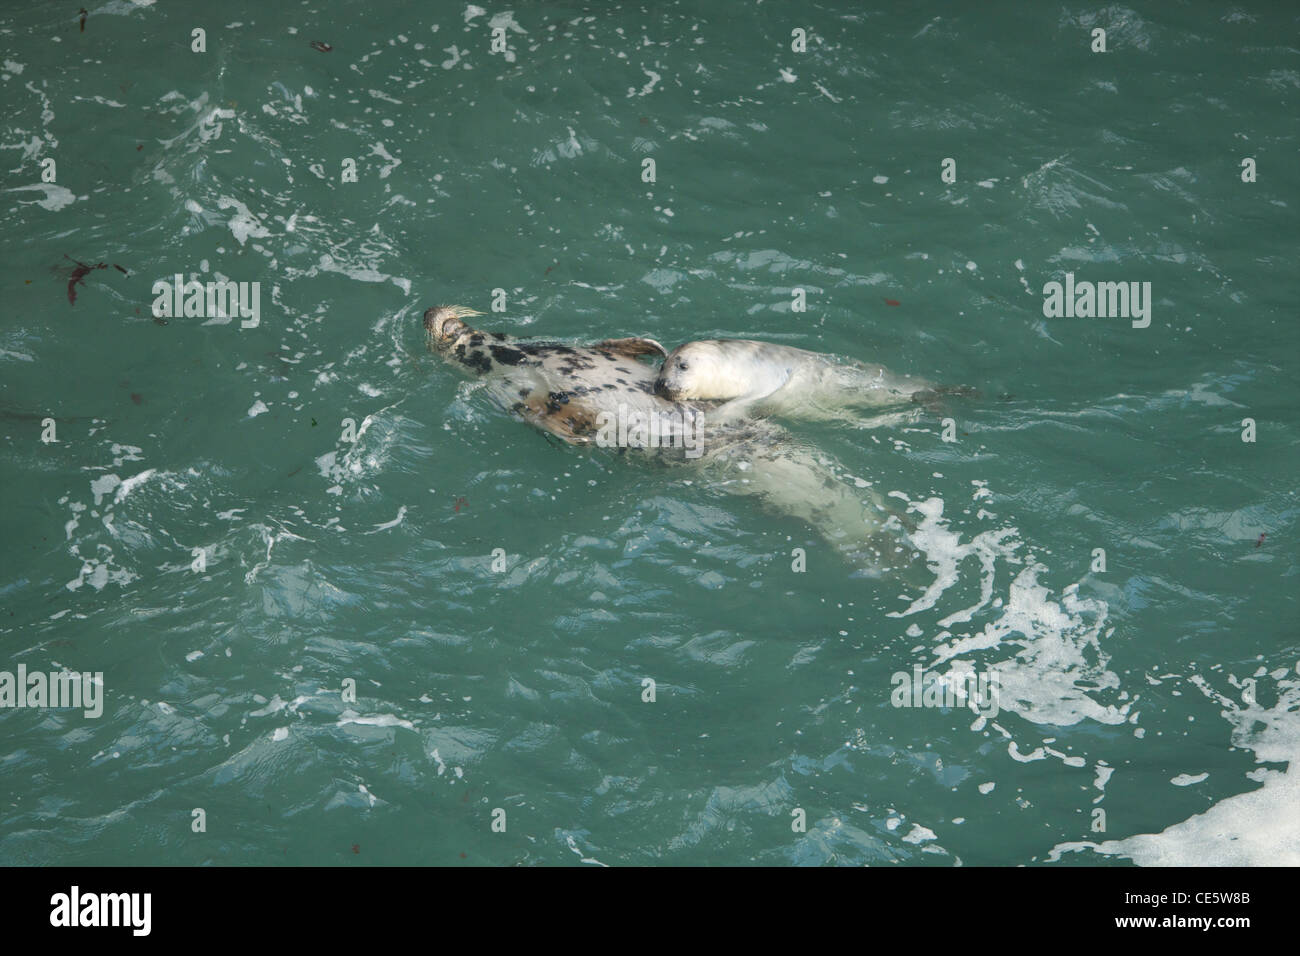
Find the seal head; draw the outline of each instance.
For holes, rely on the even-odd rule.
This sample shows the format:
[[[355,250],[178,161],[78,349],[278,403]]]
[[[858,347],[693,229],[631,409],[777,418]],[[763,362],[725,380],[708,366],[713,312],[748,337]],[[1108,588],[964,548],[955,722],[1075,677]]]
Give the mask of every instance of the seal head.
[[[655,393],[671,401],[726,401],[763,391],[769,391],[789,377],[789,367],[779,369],[768,367],[775,363],[756,361],[762,354],[764,344],[738,340],[702,340],[681,345],[668,354],[655,381]]]
[[[483,313],[456,305],[438,305],[427,310],[424,315],[424,326],[432,345],[445,349],[471,328],[460,319],[469,316],[482,315]]]

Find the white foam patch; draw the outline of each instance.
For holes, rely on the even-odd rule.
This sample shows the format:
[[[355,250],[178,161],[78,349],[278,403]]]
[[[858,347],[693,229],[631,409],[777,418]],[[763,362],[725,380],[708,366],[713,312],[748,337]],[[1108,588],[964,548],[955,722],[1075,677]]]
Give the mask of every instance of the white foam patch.
[[[148,469],[123,481],[121,481],[117,488],[114,500],[114,504],[120,503],[137,487],[147,481],[156,473],[156,469]]]
[[[373,268],[352,266],[338,263],[330,254],[321,254],[317,265],[303,273],[309,276],[322,272],[330,272],[344,275],[354,280],[373,283],[392,282],[406,294],[410,295],[411,283],[409,279],[388,274]]]
[[[392,521],[386,522],[375,526],[373,531],[366,533],[371,534],[390,529],[395,527],[401,524],[406,516],[407,510],[406,506],[402,504],[399,508],[397,515]]]
[[[951,530],[943,517],[944,503],[941,498],[932,498],[925,501],[912,501],[900,492],[891,492],[890,496],[908,501],[908,511],[921,515],[921,521],[910,537],[913,543],[925,556],[935,580],[908,608],[900,612],[890,612],[890,617],[906,617],[934,607],[941,596],[958,581],[960,565],[970,556],[978,557],[982,570],[981,601],[972,607],[944,618],[940,623],[966,621],[992,598],[994,564],[998,557],[1012,554],[1019,545],[1016,528],[1009,528],[981,533],[963,545],[959,533]]]
[[[1063,853],[1090,850],[1100,854],[1127,858],[1142,866],[1300,866],[1300,774],[1300,679],[1278,680],[1276,704],[1266,709],[1255,703],[1244,705],[1211,689],[1203,678],[1194,675],[1189,682],[1223,706],[1221,714],[1232,726],[1232,745],[1255,751],[1257,763],[1287,763],[1285,772],[1260,767],[1247,776],[1264,784],[1262,788],[1225,799],[1203,812],[1154,834],[1142,834],[1103,843],[1079,842],[1058,844],[1048,857],[1049,863],[1059,860]]]
[[[43,199],[20,203],[23,205],[36,204],[49,211],[58,211],[72,204],[78,199],[73,192],[65,187],[51,183],[39,183],[33,185],[14,187],[7,192],[42,191],[46,194]]]
[[[271,556],[275,545],[283,540],[307,541],[308,540],[282,528],[273,533],[266,525],[258,524],[252,527],[259,533],[266,548],[266,553],[264,559],[256,564],[245,576],[246,583],[252,583],[261,571],[270,566]],[[230,649],[226,648],[226,655],[230,656]]]
[[[986,654],[980,666],[997,674],[1000,682],[999,707],[1035,723],[1068,726],[1085,719],[1113,725],[1126,721],[1131,702],[1120,706],[1098,702],[1092,695],[1119,687],[1119,677],[1105,667],[1109,659],[1099,646],[1107,621],[1108,607],[1104,601],[1079,597],[1077,582],[1066,587],[1059,600],[1053,600],[1049,589],[1037,580],[1048,568],[1037,562],[1020,558],[1017,553],[1023,546],[1014,527],[983,532],[964,543],[943,517],[944,500],[937,498],[914,502],[898,491],[890,495],[908,501],[908,511],[922,517],[910,538],[925,556],[936,580],[903,612],[891,612],[891,616],[904,617],[935,608],[942,596],[957,583],[968,559],[974,559],[979,565],[979,599],[975,604],[942,617],[936,624],[945,629],[971,621],[979,612],[997,614],[980,629],[954,634],[933,649],[934,665],[956,660],[967,666],[964,656],[1008,647],[1019,648],[1012,657],[996,661]],[[999,564],[1025,564],[1011,582],[1005,600],[994,596]],[[984,486],[976,486],[976,496],[986,492]]]
[[[249,238],[261,238],[270,236],[270,233],[252,213],[245,204],[231,197],[222,196],[218,200],[218,207],[223,210],[232,208],[236,210],[228,224],[232,233],[242,247]]]
[[[115,474],[107,474],[91,481],[91,490],[94,495],[94,505],[100,506],[105,495],[114,490],[122,483],[120,478]]]
[[[379,178],[384,179],[388,178],[392,171],[402,164],[402,160],[394,157],[388,153],[383,143],[381,142],[370,145],[371,154],[378,156],[389,164],[381,168],[379,172]]]
[[[407,729],[414,730],[414,725],[410,721],[397,717],[392,714],[385,714],[373,716],[361,716],[350,710],[346,710],[337,722],[338,726],[353,724],[382,727],[402,727]]]
[[[909,833],[902,837],[902,841],[908,843],[919,844],[936,839],[936,834],[931,830],[918,824],[913,824]]]
[[[276,713],[288,706],[277,694],[261,709],[249,712],[249,716],[254,717],[258,717],[265,716]]]

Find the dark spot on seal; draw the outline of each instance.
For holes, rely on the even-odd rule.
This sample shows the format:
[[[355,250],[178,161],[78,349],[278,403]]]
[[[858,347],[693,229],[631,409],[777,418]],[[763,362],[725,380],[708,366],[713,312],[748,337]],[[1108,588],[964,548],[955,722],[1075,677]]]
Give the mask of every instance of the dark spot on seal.
[[[620,378],[615,380],[619,383],[618,384],[622,385],[626,387],[628,384],[624,379]]]
[[[525,353],[517,349],[503,346],[493,345],[489,345],[489,350],[494,359],[503,365],[516,366],[523,362],[526,357]]]
[[[469,344],[474,347],[481,346],[484,342],[484,334],[476,332],[469,337]]]
[[[526,387],[520,389],[518,394],[521,399],[525,399],[531,394],[531,390]]]
[[[491,370],[492,364],[487,355],[480,351],[469,351],[463,343],[455,347],[454,354],[461,363],[481,373],[485,373]]]
[[[557,346],[549,352],[548,356],[558,356],[557,366],[560,373],[568,375],[572,375],[579,371],[593,369],[595,365],[588,352],[579,353],[567,347]]]
[[[507,338],[506,334],[498,332],[494,332],[490,334],[497,341],[503,341]]]
[[[548,395],[547,408],[552,412],[558,412],[561,406],[569,404],[570,398],[570,394],[566,392],[550,392]]]
[[[578,412],[566,417],[565,423],[575,437],[586,437],[596,433],[597,429],[594,418],[589,412]]]
[[[631,370],[617,365],[616,370],[622,372],[626,374],[631,374]]]
[[[618,387],[614,384],[610,383],[607,383],[602,387],[606,390],[615,389]]]

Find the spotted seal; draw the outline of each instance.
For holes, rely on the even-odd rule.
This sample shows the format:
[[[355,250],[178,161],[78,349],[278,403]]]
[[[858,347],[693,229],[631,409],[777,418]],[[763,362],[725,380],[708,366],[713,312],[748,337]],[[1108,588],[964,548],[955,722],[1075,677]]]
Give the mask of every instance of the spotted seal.
[[[685,457],[695,457],[693,426],[700,425],[701,405],[671,401],[653,393],[657,368],[642,361],[647,358],[661,360],[668,352],[655,340],[639,337],[607,339],[588,346],[516,339],[501,333],[484,333],[469,326],[462,320],[482,313],[456,306],[437,306],[426,311],[423,319],[431,348],[473,374],[485,378],[491,397],[506,410],[568,443],[577,445],[598,444],[627,448],[680,449]],[[645,425],[645,435],[635,426],[628,441],[629,425]],[[649,444],[651,426],[660,442]],[[621,421],[624,441],[618,441]]]
[[[919,557],[907,541],[899,516],[872,490],[850,480],[830,457],[793,438],[784,428],[768,420],[735,415],[712,421],[721,404],[710,399],[670,398],[656,385],[660,369],[643,361],[663,359],[669,354],[656,340],[640,337],[609,339],[586,346],[518,339],[504,334],[478,331],[463,320],[482,313],[456,306],[436,306],[423,313],[430,350],[484,382],[487,395],[501,408],[571,445],[636,445],[601,440],[603,423],[613,416],[663,416],[686,430],[696,428],[699,455],[691,455],[690,434],[676,444],[677,433],[668,427],[668,440],[648,447],[659,459],[678,464],[692,461],[700,484],[722,493],[755,496],[771,510],[806,521],[861,573],[874,577],[886,570],[915,565]]]

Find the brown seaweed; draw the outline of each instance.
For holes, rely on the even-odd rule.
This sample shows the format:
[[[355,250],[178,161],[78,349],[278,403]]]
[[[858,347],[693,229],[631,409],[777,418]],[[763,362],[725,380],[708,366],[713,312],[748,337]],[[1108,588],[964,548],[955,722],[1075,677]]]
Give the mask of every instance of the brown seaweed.
[[[85,276],[95,269],[107,269],[107,264],[102,262],[93,265],[88,265],[65,255],[65,257],[77,264],[70,276],[67,289],[69,302],[74,305],[76,300],[76,285],[84,282]]]

